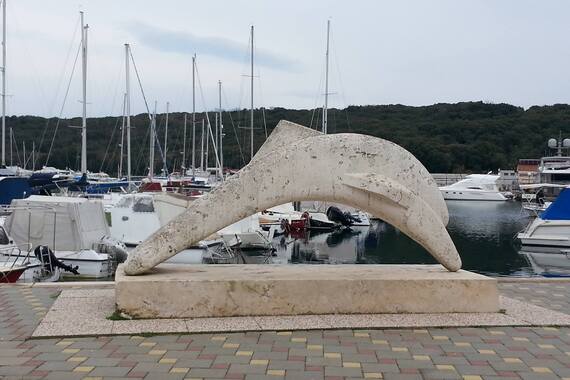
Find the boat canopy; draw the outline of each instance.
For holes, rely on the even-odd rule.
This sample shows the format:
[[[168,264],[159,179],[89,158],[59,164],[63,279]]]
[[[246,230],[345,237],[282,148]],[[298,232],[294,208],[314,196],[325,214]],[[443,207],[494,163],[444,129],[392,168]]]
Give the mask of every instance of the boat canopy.
[[[79,198],[48,196],[34,196],[24,199],[13,200],[11,204],[13,211],[6,221],[4,227],[17,244],[29,244],[32,248],[41,245],[48,245],[52,250],[69,251],[78,251],[84,249],[92,249],[94,243],[98,242],[102,237],[111,235],[107,224],[102,202]]]
[[[570,189],[566,188],[559,195],[553,203],[544,211],[540,217],[544,220],[570,220]]]

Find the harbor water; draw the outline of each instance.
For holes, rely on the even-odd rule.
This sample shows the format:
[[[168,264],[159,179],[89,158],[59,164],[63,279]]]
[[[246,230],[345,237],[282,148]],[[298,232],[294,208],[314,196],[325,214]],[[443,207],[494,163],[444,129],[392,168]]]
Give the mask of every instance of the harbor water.
[[[521,203],[512,201],[504,202],[447,201],[450,218],[448,229],[463,261],[463,269],[494,276],[530,276],[543,274],[531,265],[526,255],[519,252],[521,246],[516,240],[516,234],[524,228],[530,221],[529,213],[521,208]],[[341,230],[324,233],[309,232],[306,236],[294,240],[279,236],[273,240],[277,255],[268,262],[340,264],[347,263],[376,264],[435,264],[436,262],[421,246],[393,227],[381,221],[372,221],[371,227],[354,227],[349,230]]]

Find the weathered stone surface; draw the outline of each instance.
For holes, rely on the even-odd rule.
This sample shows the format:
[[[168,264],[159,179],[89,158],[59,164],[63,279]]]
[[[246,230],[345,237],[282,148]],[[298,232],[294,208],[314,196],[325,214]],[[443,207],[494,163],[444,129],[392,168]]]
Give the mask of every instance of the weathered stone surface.
[[[342,134],[326,135],[293,123],[282,120],[252,161],[235,175],[203,197],[193,202],[187,210],[162,228],[131,252],[124,268],[125,273],[129,275],[141,274],[191,245],[229,225],[262,210],[291,201],[315,200],[341,203],[367,211],[393,225],[427,249],[435,259],[452,272],[461,268],[461,261],[454,245],[445,228],[448,218],[446,205],[432,177],[421,163],[410,153],[394,143],[370,136],[354,134]]]
[[[138,318],[178,318],[265,315],[415,313],[487,312],[496,312],[500,309],[496,280],[466,271],[450,272],[438,265],[344,265],[340,266],[290,265],[205,265],[181,266],[162,264],[144,276],[125,276],[124,265],[119,266],[116,276],[116,300],[119,310]]]

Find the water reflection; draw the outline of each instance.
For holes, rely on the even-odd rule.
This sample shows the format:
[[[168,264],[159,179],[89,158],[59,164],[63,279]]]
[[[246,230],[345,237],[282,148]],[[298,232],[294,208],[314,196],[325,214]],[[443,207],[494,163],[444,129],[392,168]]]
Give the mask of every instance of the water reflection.
[[[533,267],[525,255],[519,254],[517,245],[514,240],[516,233],[525,227],[529,220],[528,215],[521,211],[521,205],[517,202],[460,202],[448,202],[450,218],[448,230],[462,258],[464,269],[490,275],[528,276],[534,274]],[[308,233],[305,237],[294,239],[282,236],[274,239],[275,252],[269,261],[266,255],[248,258],[248,262],[297,263],[316,263],[339,264],[347,263],[418,264],[432,264],[437,262],[423,248],[398,230],[381,221],[373,221],[370,227],[362,227],[347,229],[326,233]]]

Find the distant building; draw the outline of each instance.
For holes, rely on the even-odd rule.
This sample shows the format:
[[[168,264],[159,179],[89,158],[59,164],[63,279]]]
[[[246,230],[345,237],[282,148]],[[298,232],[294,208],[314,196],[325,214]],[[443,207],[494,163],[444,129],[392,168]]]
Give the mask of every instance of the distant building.
[[[539,171],[540,159],[519,159],[517,167],[517,178],[519,184],[530,184],[537,183],[539,179]]]

